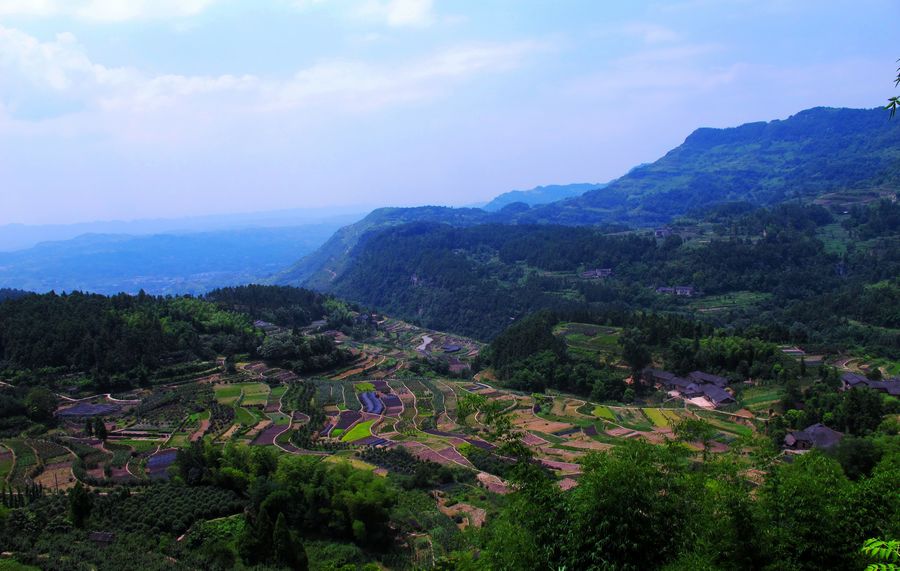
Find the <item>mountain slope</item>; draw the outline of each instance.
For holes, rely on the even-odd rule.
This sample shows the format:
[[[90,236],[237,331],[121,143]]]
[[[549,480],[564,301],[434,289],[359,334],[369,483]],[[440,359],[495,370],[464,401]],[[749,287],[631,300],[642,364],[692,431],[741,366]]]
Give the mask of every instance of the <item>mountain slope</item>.
[[[275,276],[271,281],[280,285],[303,285],[317,289],[326,289],[334,277],[342,273],[348,261],[348,255],[364,234],[371,231],[412,222],[441,222],[457,226],[467,226],[490,221],[496,217],[480,209],[472,208],[456,208],[432,206],[409,208],[381,208],[373,211],[361,221],[341,228],[318,249]]]
[[[554,185],[540,186],[527,190],[516,190],[504,193],[491,200],[483,209],[490,212],[495,212],[513,203],[519,202],[534,206],[550,203],[580,196],[589,191],[604,188],[606,183],[576,183],[565,185]]]
[[[588,192],[577,198],[536,208],[522,214],[523,220],[544,221],[565,224],[592,224],[608,220],[626,221],[633,224],[647,225],[668,222],[674,217],[715,202],[745,201],[758,205],[770,205],[797,197],[816,197],[835,191],[875,191],[888,188],[900,182],[900,121],[890,121],[883,109],[860,110],[855,109],[815,108],[800,112],[784,120],[751,123],[728,129],[701,128],[695,131],[679,146],[654,163],[636,169],[602,189]]]

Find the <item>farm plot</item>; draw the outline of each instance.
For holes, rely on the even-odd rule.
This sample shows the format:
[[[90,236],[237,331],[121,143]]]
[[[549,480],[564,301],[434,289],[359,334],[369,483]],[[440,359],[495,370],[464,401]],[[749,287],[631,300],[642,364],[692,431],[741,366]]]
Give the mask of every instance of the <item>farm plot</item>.
[[[620,424],[631,429],[641,431],[651,431],[653,426],[652,422],[646,417],[641,409],[637,408],[617,408],[616,412],[620,420]]]
[[[34,478],[35,482],[48,490],[60,491],[69,489],[75,485],[76,479],[72,470],[72,461],[67,461],[51,464],[47,464],[38,476]]]
[[[11,485],[21,486],[25,484],[30,473],[38,464],[38,460],[33,449],[23,440],[19,439],[13,439],[4,442],[4,445],[13,451],[15,458],[15,463],[12,470],[6,479]]]
[[[146,469],[147,476],[153,479],[161,479],[165,480],[169,479],[168,468],[175,462],[177,455],[177,450],[173,449],[166,449],[158,452],[150,457],[147,462]]]
[[[14,461],[12,453],[6,446],[0,446],[0,481],[5,481],[8,476],[13,469]]]
[[[771,408],[775,408],[783,396],[783,390],[779,387],[753,387],[744,391],[741,401],[744,407],[757,414],[765,413]]]
[[[357,424],[345,432],[341,437],[341,441],[346,442],[352,442],[372,436],[371,427],[377,421],[373,420],[367,420],[369,421],[364,421]]]
[[[240,398],[241,392],[241,388],[239,384],[233,384],[229,385],[214,385],[214,392],[216,400],[219,404],[226,405],[233,405]]]
[[[593,413],[596,417],[614,422],[618,422],[618,418],[613,411],[609,408],[602,405],[598,405],[593,408]]]
[[[43,440],[34,440],[27,443],[34,449],[43,465],[60,462],[72,459],[72,454],[64,447],[54,442]]]
[[[665,415],[660,409],[646,408],[641,410],[648,417],[655,427],[662,428],[667,428],[670,424],[670,418]]]
[[[259,446],[260,445],[273,445],[277,436],[286,429],[286,425],[281,425],[271,424],[263,430],[258,433],[251,443],[251,445]]]
[[[375,392],[366,391],[358,393],[359,399],[362,404],[364,412],[381,415],[385,408],[384,404]]]
[[[65,408],[57,412],[57,416],[64,418],[77,418],[101,416],[105,416],[117,413],[120,409],[119,405],[99,403],[79,403],[73,406]]]
[[[534,415],[530,409],[528,410],[516,410],[512,415],[512,422],[519,428],[528,431],[535,431],[543,433],[554,433],[574,428],[573,424],[544,419]]]

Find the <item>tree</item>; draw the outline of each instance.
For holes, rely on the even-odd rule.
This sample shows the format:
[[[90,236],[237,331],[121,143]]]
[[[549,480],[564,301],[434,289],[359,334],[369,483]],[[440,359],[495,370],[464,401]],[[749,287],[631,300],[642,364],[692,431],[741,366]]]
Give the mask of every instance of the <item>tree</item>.
[[[76,528],[83,528],[91,512],[93,503],[91,495],[83,486],[80,481],[69,491],[68,499],[70,516],[73,524]]]
[[[44,387],[35,387],[29,391],[25,399],[25,406],[29,417],[33,420],[40,422],[51,420],[55,411],[57,403],[57,398],[50,390]]]
[[[305,571],[308,567],[308,562],[305,550],[303,546],[297,542],[295,537],[287,525],[284,513],[279,513],[273,532],[272,542],[273,556],[275,562],[281,565],[287,566],[295,570],[301,570]]]
[[[93,433],[96,438],[100,440],[105,442],[107,438],[108,434],[104,421],[100,417],[96,417],[94,421],[94,428]]]
[[[688,417],[675,424],[674,428],[674,432],[679,440],[686,443],[691,442],[700,442],[702,446],[702,453],[703,461],[706,462],[708,458],[709,445],[716,433],[715,428],[707,421]]]
[[[84,431],[87,436],[93,436],[94,432],[94,430],[93,419],[88,418],[85,422],[85,424]]]

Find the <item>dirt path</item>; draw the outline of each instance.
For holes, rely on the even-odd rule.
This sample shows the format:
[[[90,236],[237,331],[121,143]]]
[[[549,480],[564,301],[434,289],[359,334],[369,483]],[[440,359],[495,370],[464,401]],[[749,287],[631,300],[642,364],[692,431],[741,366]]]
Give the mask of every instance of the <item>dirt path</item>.
[[[9,472],[5,479],[6,484],[10,483],[10,479],[15,472],[17,467],[18,460],[16,456],[15,450],[10,446],[3,446],[10,451],[12,458],[13,462]]]
[[[427,351],[429,346],[433,342],[433,338],[427,335],[422,336],[423,341],[420,345],[416,347],[416,350],[423,353]]]
[[[284,430],[278,433],[273,440],[273,444],[284,452],[291,453],[291,451],[286,448],[279,443],[278,438],[282,436],[285,432],[289,431],[292,427],[294,422],[293,417],[293,411],[290,417],[290,419]],[[283,410],[283,398],[287,391],[286,391],[279,397],[279,403],[278,414],[286,415]]]
[[[189,442],[195,442],[201,439],[206,433],[210,426],[210,419],[202,419],[199,427],[189,438]]]

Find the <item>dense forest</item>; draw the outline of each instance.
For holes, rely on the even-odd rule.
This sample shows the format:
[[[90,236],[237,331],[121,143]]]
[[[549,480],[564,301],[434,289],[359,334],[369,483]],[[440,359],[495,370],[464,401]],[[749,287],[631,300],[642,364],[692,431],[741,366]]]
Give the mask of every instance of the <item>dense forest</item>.
[[[117,391],[162,382],[170,382],[215,360],[218,356],[257,355],[301,373],[315,372],[347,362],[351,355],[336,346],[331,338],[300,333],[296,328],[309,325],[313,320],[327,318],[332,326],[349,328],[352,323],[348,307],[337,300],[306,290],[268,286],[244,286],[213,291],[204,298],[184,297],[157,297],[144,294],[107,296],[83,293],[30,295],[18,296],[0,304],[0,372],[17,386],[49,386],[58,390],[75,392],[79,390]],[[282,334],[266,336],[252,324],[254,319],[268,320],[287,329]]]
[[[900,337],[891,328],[900,309],[897,296],[900,259],[897,227],[891,223],[900,208],[896,203],[884,199],[859,210],[841,223],[850,236],[865,234],[867,239],[848,238],[842,252],[828,246],[822,232],[836,224],[834,216],[823,207],[787,204],[770,209],[715,208],[701,221],[715,232],[712,240],[685,240],[676,234],[658,238],[639,233],[607,234],[596,228],[548,226],[479,226],[461,228],[419,222],[366,235],[356,247],[350,267],[330,287],[338,295],[418,320],[425,325],[490,339],[503,330],[505,324],[540,308],[564,310],[582,307],[685,311],[686,300],[656,294],[655,287],[685,284],[706,295],[723,295],[742,290],[763,294],[756,305],[707,316],[714,324],[770,341],[806,343],[822,347],[863,346],[887,356],[900,356]],[[578,272],[592,268],[613,268],[613,278],[605,280],[579,280]]]

